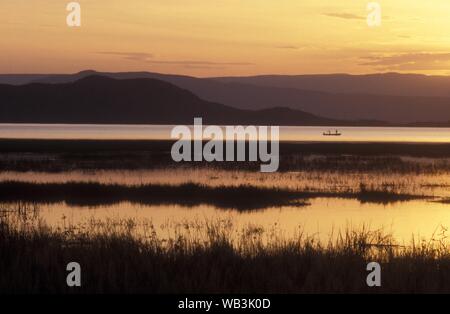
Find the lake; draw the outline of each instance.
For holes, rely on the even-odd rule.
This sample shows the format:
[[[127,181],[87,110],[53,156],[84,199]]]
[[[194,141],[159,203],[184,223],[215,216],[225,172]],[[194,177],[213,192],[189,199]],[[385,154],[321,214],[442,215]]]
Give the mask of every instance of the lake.
[[[194,204],[185,203],[175,192],[164,204],[147,204],[136,201],[107,201],[103,204],[91,205],[87,203],[83,205],[71,202],[36,202],[39,221],[56,230],[62,230],[70,225],[80,228],[92,225],[111,224],[111,228],[115,228],[122,224],[135,226],[136,237],[147,237],[149,232],[148,226],[152,226],[159,237],[168,238],[181,233],[190,232],[199,226],[217,221],[231,225],[231,236],[240,236],[247,227],[258,226],[263,237],[281,236],[289,238],[302,234],[313,237],[325,243],[347,230],[360,230],[364,228],[375,230],[381,229],[392,236],[398,244],[408,244],[412,238],[429,240],[440,237],[441,232],[450,225],[450,204],[438,201],[450,198],[450,189],[447,173],[424,174],[372,173],[351,173],[310,171],[279,173],[267,175],[256,172],[192,169],[121,171],[112,170],[87,172],[79,171],[56,173],[28,172],[0,172],[0,182],[18,181],[36,184],[63,184],[67,182],[114,184],[122,186],[162,185],[178,186],[187,183],[191,183],[214,187],[231,187],[252,186],[256,188],[279,188],[294,191],[334,191],[336,196],[309,198],[305,204],[298,204],[275,206],[270,205],[252,209],[239,209],[231,207],[216,206],[208,202],[209,195],[203,195],[204,203]],[[347,191],[359,191],[361,183],[380,191],[387,183],[398,193],[432,196],[432,198],[389,202],[365,200],[344,196]],[[0,207],[15,210],[17,203],[3,202]]]
[[[117,220],[122,221],[134,220],[137,226],[147,226],[150,221],[159,235],[174,235],[184,225],[195,224],[199,221],[226,220],[231,218],[235,232],[253,224],[260,226],[266,234],[271,234],[276,229],[289,238],[298,232],[316,236],[324,242],[339,231],[365,226],[374,229],[384,228],[400,243],[407,243],[413,235],[431,240],[441,227],[450,227],[450,162],[447,157],[428,158],[405,156],[384,157],[376,156],[356,157],[352,159],[348,156],[299,156],[298,160],[291,156],[290,162],[301,166],[300,170],[282,171],[270,175],[239,168],[235,169],[204,168],[189,164],[177,169],[163,163],[154,169],[120,170],[119,165],[114,163],[105,168],[86,167],[91,163],[105,163],[114,156],[92,155],[58,155],[5,153],[0,161],[6,167],[0,173],[0,182],[27,182],[38,187],[49,183],[62,185],[72,182],[84,184],[81,191],[86,191],[91,183],[116,185],[120,187],[161,186],[163,190],[169,186],[179,186],[185,184],[197,184],[201,191],[192,199],[180,189],[158,201],[153,201],[151,192],[142,196],[143,200],[127,198],[135,192],[127,192],[124,199],[101,200],[94,206],[88,202],[84,207],[79,205],[86,199],[64,199],[68,195],[47,195],[49,201],[41,199],[30,202],[38,206],[39,219],[55,229],[67,224],[82,226],[96,219],[103,221]],[[421,142],[426,143],[450,143],[450,128],[328,127],[280,127],[281,141],[316,142],[378,142],[405,143]],[[169,140],[172,125],[57,125],[35,124],[0,124],[0,138],[13,139]],[[283,190],[317,194],[304,197],[301,202],[260,205],[255,207],[234,206],[223,196],[211,195],[211,189],[201,190],[205,187],[229,190],[250,187],[254,189]],[[30,200],[25,191],[15,191],[23,194],[16,204],[5,194],[5,201],[0,201],[0,208],[12,208]],[[67,171],[42,170],[39,166],[48,162],[57,165],[57,161],[67,163]],[[227,194],[240,196],[245,204],[258,205],[258,197],[253,198],[238,194]],[[323,132],[337,130],[343,134],[339,137],[324,137]],[[136,157],[136,161],[140,166],[151,163],[152,159]],[[138,227],[136,232],[145,234],[145,228]],[[125,150],[133,157],[132,151]]]
[[[171,131],[174,126],[170,125],[76,125],[54,124],[0,124],[0,138],[5,139],[77,139],[98,140],[102,139],[113,140],[169,140]],[[296,127],[280,127],[280,141],[287,141],[314,142],[380,142],[433,143],[450,143],[450,128],[414,128],[392,127],[322,127],[318,126],[310,127]],[[323,133],[330,130],[333,132],[338,129],[342,136],[323,136]]]
[[[391,234],[397,243],[401,245],[408,245],[412,239],[424,239],[429,240],[442,231],[441,227],[450,226],[449,205],[420,201],[416,201],[391,205],[362,204],[356,200],[347,200],[336,198],[319,198],[312,201],[308,206],[301,208],[287,206],[279,207],[272,207],[258,211],[241,212],[232,210],[223,210],[205,205],[190,207],[178,205],[142,205],[125,202],[112,205],[90,207],[70,206],[64,203],[38,206],[40,222],[44,223],[55,230],[63,228],[70,225],[79,227],[89,225],[93,220],[97,223],[110,221],[116,224],[132,221],[135,226],[135,232],[138,237],[144,237],[146,231],[145,227],[151,224],[160,238],[167,239],[179,232],[184,232],[185,226],[192,226],[216,222],[231,222],[233,235],[240,235],[241,231],[253,226],[260,227],[263,235],[268,237],[275,233],[283,236],[287,239],[297,236],[301,233],[326,243],[331,239],[335,240],[339,233],[349,230],[383,230],[387,234]],[[7,208],[9,204],[1,204]]]

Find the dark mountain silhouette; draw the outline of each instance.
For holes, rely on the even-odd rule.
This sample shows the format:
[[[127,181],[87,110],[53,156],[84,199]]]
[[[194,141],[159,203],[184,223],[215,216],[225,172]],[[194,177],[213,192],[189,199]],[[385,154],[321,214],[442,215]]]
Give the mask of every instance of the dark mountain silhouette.
[[[408,74],[399,74],[347,75],[343,74],[329,75],[271,76],[242,77],[201,79],[187,76],[163,74],[144,72],[130,72],[128,73],[99,73],[102,75],[118,79],[145,78],[150,78],[162,80],[188,90],[205,100],[243,109],[257,110],[278,107],[285,107],[307,112],[330,119],[347,120],[369,120],[388,121],[392,123],[416,123],[422,121],[428,121],[432,123],[446,123],[450,118],[450,97],[445,97],[450,95],[450,77],[429,76]],[[53,84],[72,82],[97,73],[93,71],[84,71],[73,75],[50,75],[46,77],[40,77],[34,81]]]
[[[445,97],[450,97],[450,76],[430,76],[419,74],[381,73],[377,74],[358,75],[340,74],[304,75],[266,75],[243,77],[227,77],[209,78],[221,82],[228,82],[250,84],[259,86],[289,88],[320,91],[329,93],[346,94],[371,94],[401,96]]]
[[[50,84],[36,83],[20,86],[0,85],[0,122],[7,123],[84,123],[151,124],[192,124],[194,117],[204,117],[204,123],[213,124],[314,125],[347,125],[353,123],[321,118],[311,114],[286,108],[276,108],[258,111],[242,110],[219,104],[205,101],[190,92],[163,81],[152,79],[130,79],[120,80],[99,76],[89,76],[72,83]]]
[[[45,78],[49,76],[48,74],[0,74],[0,84],[21,85],[28,84],[34,81],[40,80]]]

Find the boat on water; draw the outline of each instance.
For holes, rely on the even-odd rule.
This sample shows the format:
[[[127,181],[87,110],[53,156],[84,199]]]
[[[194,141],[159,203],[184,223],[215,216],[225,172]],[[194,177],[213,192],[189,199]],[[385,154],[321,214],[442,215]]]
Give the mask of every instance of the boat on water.
[[[327,130],[329,131],[323,133],[323,136],[340,136],[343,134],[341,133],[337,130],[336,129],[333,133],[331,130]]]

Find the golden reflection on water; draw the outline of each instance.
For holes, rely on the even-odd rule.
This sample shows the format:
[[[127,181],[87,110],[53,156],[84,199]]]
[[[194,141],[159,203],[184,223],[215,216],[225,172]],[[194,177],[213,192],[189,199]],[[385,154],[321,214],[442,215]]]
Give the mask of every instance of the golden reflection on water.
[[[419,201],[396,203],[392,205],[362,204],[356,200],[332,198],[320,198],[311,200],[311,205],[306,207],[292,207],[270,208],[264,210],[247,212],[240,212],[232,210],[222,210],[209,206],[184,207],[176,205],[166,206],[148,206],[133,204],[127,202],[114,205],[91,208],[85,207],[69,207],[65,203],[39,206],[39,215],[43,222],[53,228],[63,228],[73,225],[86,225],[92,219],[102,221],[110,220],[115,221],[130,219],[136,223],[136,234],[141,237],[144,230],[143,225],[152,223],[159,238],[167,238],[174,234],[179,227],[186,223],[203,223],[207,221],[226,220],[231,220],[236,235],[247,226],[261,226],[268,237],[272,232],[287,238],[301,234],[314,237],[325,242],[338,236],[338,231],[353,230],[358,230],[365,227],[371,230],[381,229],[385,232],[392,235],[398,244],[409,244],[413,237],[428,240],[439,231],[441,226],[450,227],[450,205],[433,202]]]
[[[112,205],[92,208],[86,207],[72,207],[65,204],[39,205],[38,213],[44,222],[53,228],[63,228],[72,225],[85,225],[93,219],[99,221],[132,219],[136,224],[136,235],[141,237],[147,225],[152,223],[160,238],[171,237],[183,224],[219,220],[231,220],[235,235],[248,226],[261,226],[267,236],[274,233],[286,237],[293,237],[301,233],[305,235],[314,236],[325,242],[338,235],[338,231],[355,230],[365,227],[374,230],[382,228],[384,232],[392,235],[397,242],[409,244],[413,236],[429,239],[442,227],[450,227],[450,205],[427,200],[419,200],[386,204],[362,203],[355,199],[327,198],[309,199],[310,205],[303,207],[287,206],[254,211],[223,210],[208,206],[185,207],[180,205],[147,206],[125,202]],[[450,175],[446,172],[426,173],[341,172],[317,171],[281,172],[268,175],[257,172],[197,168],[177,168],[177,169],[125,171],[112,170],[96,171],[76,171],[60,173],[22,172],[0,172],[0,181],[12,180],[39,183],[61,183],[72,181],[129,185],[152,184],[170,184],[174,185],[191,182],[213,186],[231,186],[246,185],[315,191],[359,191],[361,182],[371,188],[379,189],[388,186],[396,192],[445,198],[450,197]],[[177,195],[173,195],[174,203]]]

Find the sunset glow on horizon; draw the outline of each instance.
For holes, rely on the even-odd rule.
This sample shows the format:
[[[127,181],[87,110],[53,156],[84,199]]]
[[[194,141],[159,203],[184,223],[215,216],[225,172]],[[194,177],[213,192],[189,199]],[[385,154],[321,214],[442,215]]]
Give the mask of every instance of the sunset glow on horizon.
[[[185,74],[202,77],[213,76],[270,74],[371,73],[390,72],[419,73],[433,75],[450,75],[450,40],[449,29],[450,0],[434,0],[432,4],[423,1],[409,0],[376,1],[382,6],[382,26],[370,28],[366,22],[368,0],[347,0],[336,2],[321,0],[254,0],[240,1],[234,0],[218,1],[196,0],[189,1],[159,0],[106,1],[92,0],[79,0],[82,10],[82,27],[74,28],[66,26],[66,5],[71,1],[51,0],[34,1],[18,0],[3,0],[0,4],[0,73],[71,73],[89,69],[101,71],[144,71]]]

